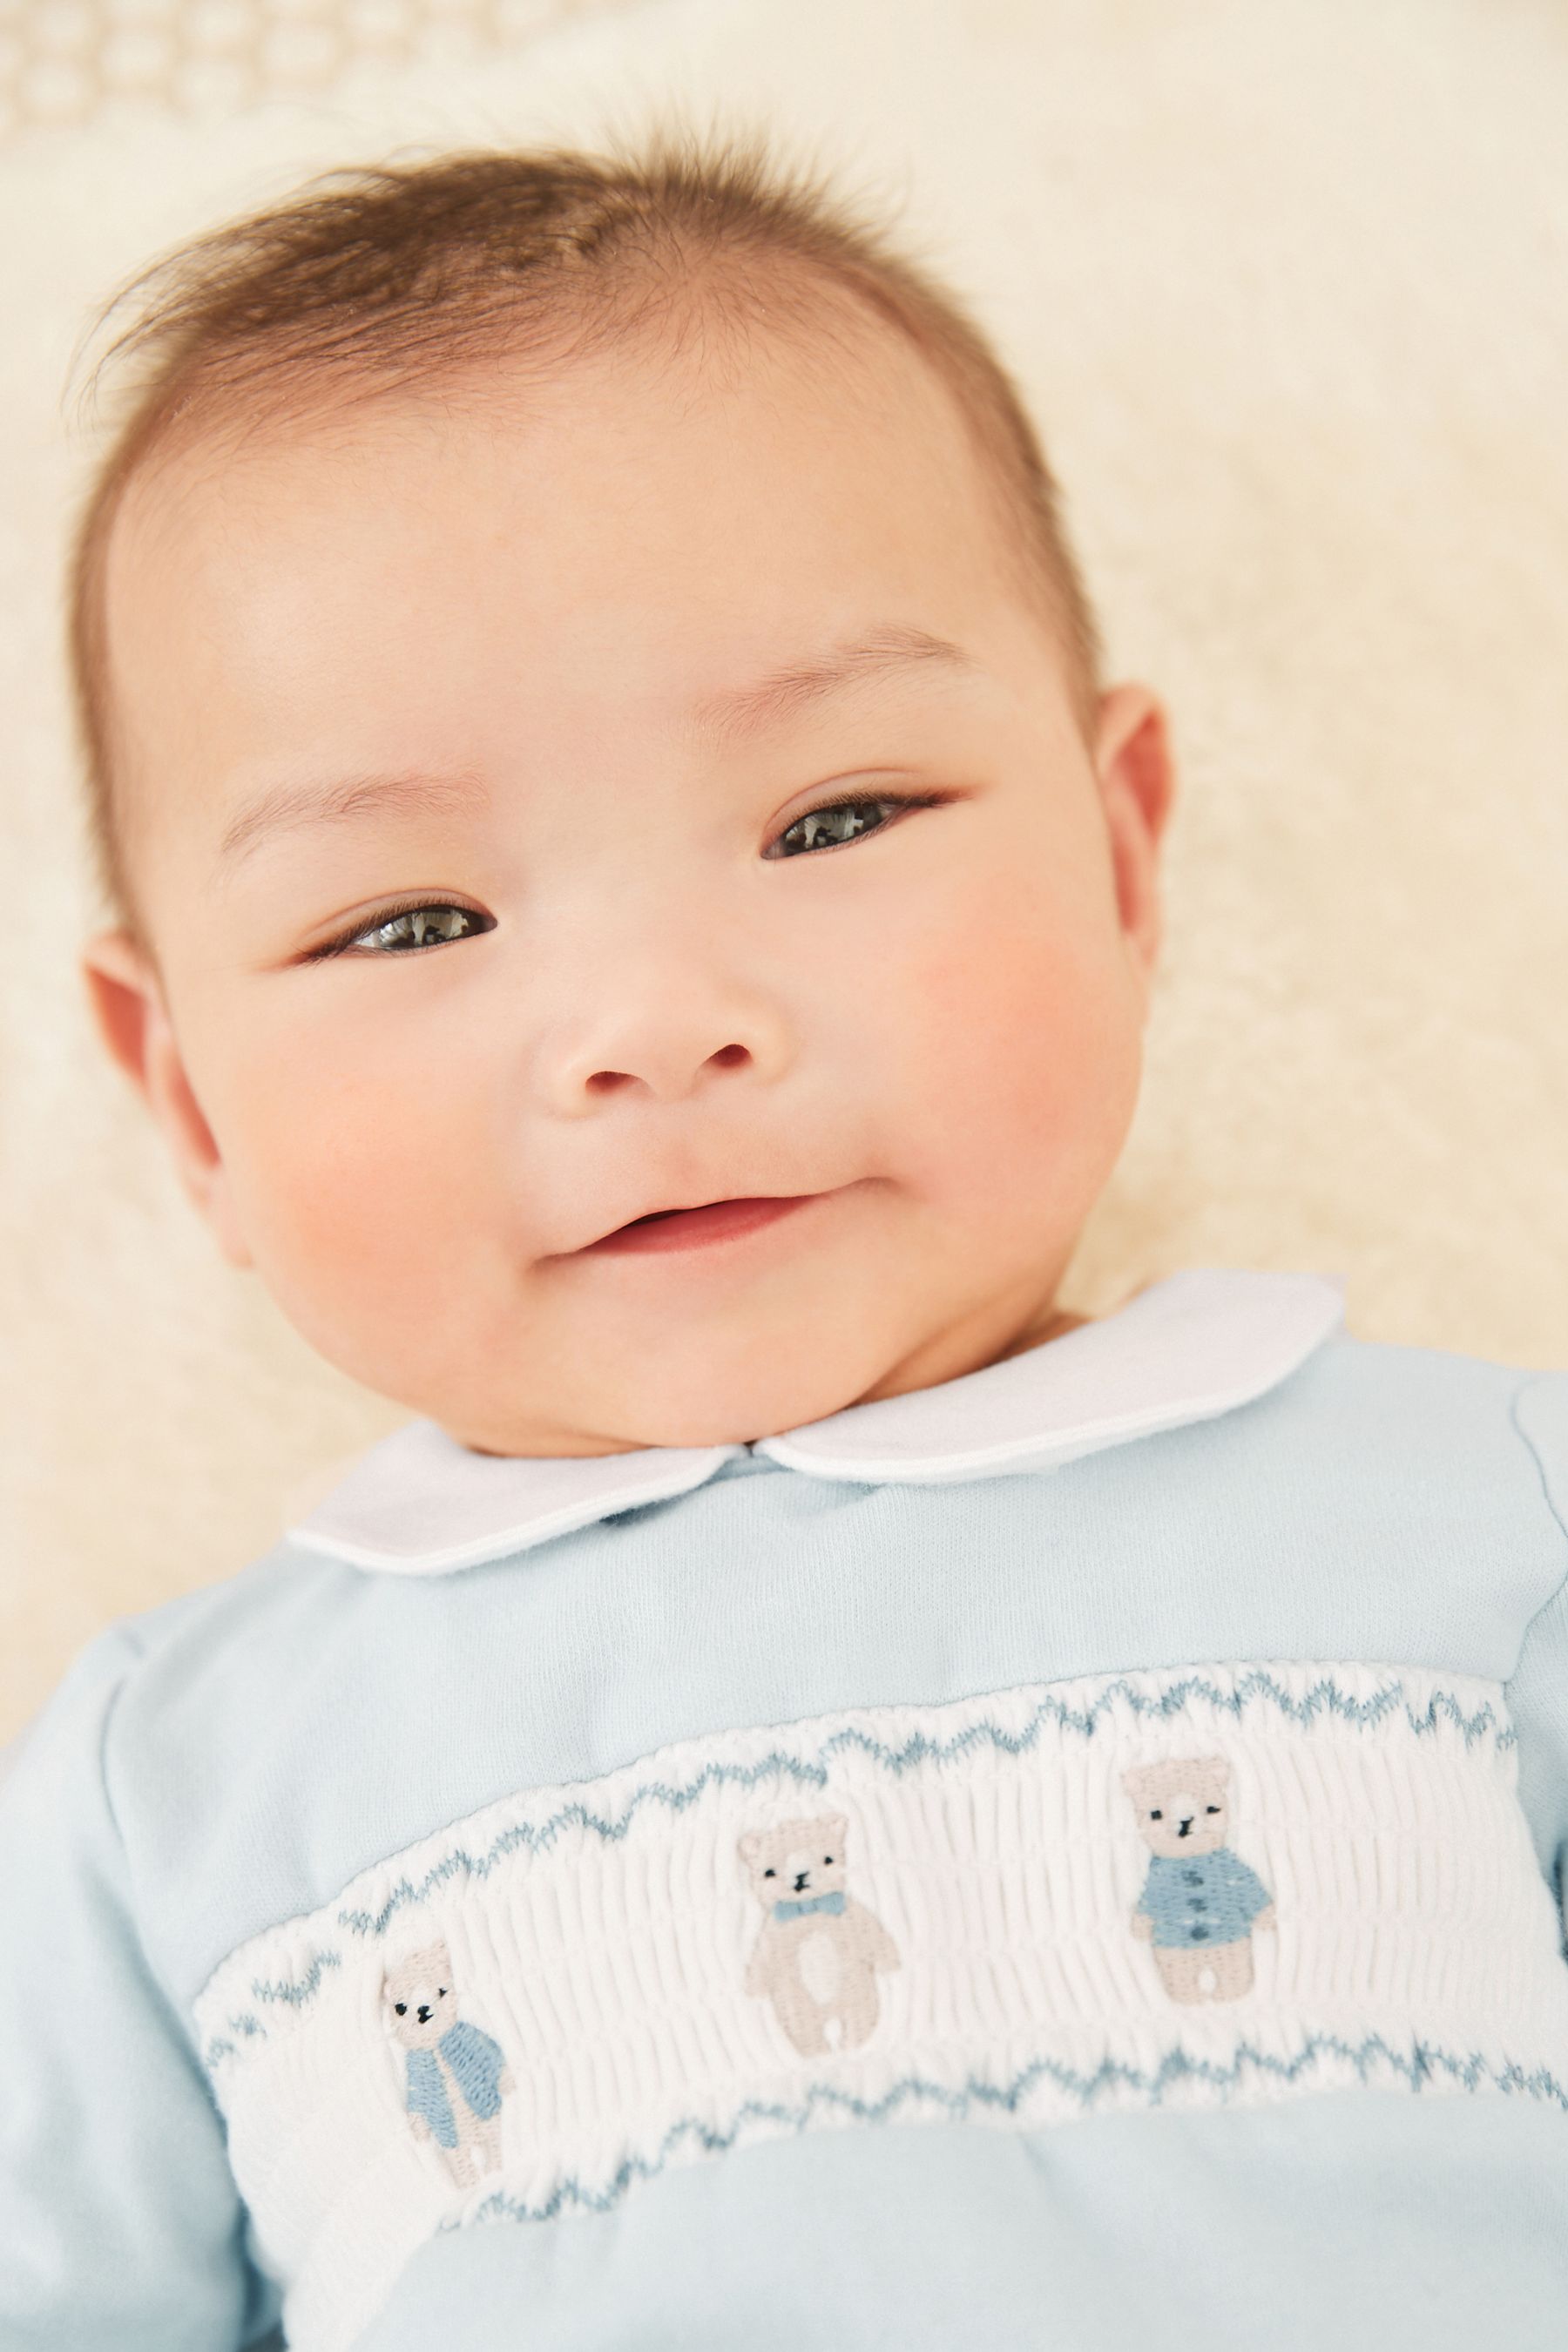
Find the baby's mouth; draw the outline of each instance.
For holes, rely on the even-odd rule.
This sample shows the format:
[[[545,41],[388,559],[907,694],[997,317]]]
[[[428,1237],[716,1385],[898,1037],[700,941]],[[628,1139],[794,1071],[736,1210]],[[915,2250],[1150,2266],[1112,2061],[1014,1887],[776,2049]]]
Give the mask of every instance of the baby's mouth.
[[[792,1196],[749,1197],[721,1200],[697,1207],[649,1213],[601,1237],[578,1255],[646,1254],[694,1249],[735,1240],[773,1224],[825,1195],[812,1193]]]

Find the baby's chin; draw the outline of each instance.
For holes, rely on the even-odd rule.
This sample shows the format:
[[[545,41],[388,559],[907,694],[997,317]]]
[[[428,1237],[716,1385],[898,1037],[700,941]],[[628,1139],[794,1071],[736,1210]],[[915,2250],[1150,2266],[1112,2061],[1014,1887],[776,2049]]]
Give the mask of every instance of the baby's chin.
[[[986,1339],[963,1318],[919,1336],[862,1333],[855,1343],[805,1348],[793,1334],[788,1340],[758,1337],[722,1360],[705,1351],[689,1362],[667,1350],[651,1377],[639,1378],[636,1363],[623,1363],[597,1393],[579,1393],[552,1409],[442,1411],[440,1402],[418,1406],[460,1443],[483,1453],[533,1456],[591,1456],[652,1448],[690,1450],[753,1443],[810,1425],[857,1405],[939,1384],[995,1361],[1008,1350],[1000,1332]],[[1038,1320],[1019,1345],[1035,1345],[1085,1318],[1070,1315]]]
[[[856,1406],[946,1382],[990,1364],[1037,1326],[1059,1281],[1058,1253],[1019,1248],[1022,1272],[1000,1252],[986,1265],[965,1237],[941,1234],[919,1255],[871,1220],[857,1248],[809,1250],[745,1279],[689,1278],[673,1260],[646,1282],[595,1277],[580,1297],[560,1286],[541,1299],[433,1296],[359,1319],[317,1312],[296,1327],[343,1370],[475,1451],[494,1455],[563,1458],[752,1444],[824,1421]]]
[[[481,1451],[530,1455],[587,1455],[657,1447],[688,1450],[752,1443],[815,1423],[851,1407],[900,1373],[909,1360],[910,1332],[864,1318],[858,1328],[833,1328],[826,1314],[762,1324],[749,1330],[721,1325],[646,1346],[576,1350],[568,1378],[554,1395],[506,1398],[503,1388],[419,1406],[459,1441]]]
[[[689,1382],[637,1394],[635,1389],[560,1416],[520,1412],[515,1418],[432,1410],[429,1414],[457,1441],[479,1452],[530,1456],[592,1456],[651,1448],[699,1450],[727,1444],[746,1444],[825,1418],[857,1402],[863,1391],[848,1376],[835,1379],[819,1366],[810,1381],[782,1379],[777,1368],[759,1364],[752,1374],[721,1380],[695,1375]]]

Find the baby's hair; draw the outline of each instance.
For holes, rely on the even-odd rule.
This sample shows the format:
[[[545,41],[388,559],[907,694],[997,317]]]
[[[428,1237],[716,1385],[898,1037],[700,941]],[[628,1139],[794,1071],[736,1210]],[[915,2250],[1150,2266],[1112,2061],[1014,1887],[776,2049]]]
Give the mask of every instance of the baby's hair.
[[[787,337],[825,367],[872,315],[900,331],[952,393],[993,491],[1018,585],[1061,653],[1076,721],[1088,740],[1100,688],[1100,635],[1058,513],[1058,491],[1019,391],[962,304],[819,170],[778,163],[763,131],[703,136],[668,121],[595,152],[560,147],[446,152],[426,161],[327,172],[277,204],[227,223],[156,260],[112,296],[91,331],[100,334],[127,302],[137,310],[92,370],[85,393],[94,404],[106,368],[131,370],[124,411],[91,479],[72,535],[68,587],[69,673],[86,772],[89,853],[113,918],[146,943],[128,871],[113,759],[104,606],[104,562],[110,529],[130,480],[152,460],[182,446],[330,412],[387,392],[462,393],[469,405],[484,399],[483,363],[505,356],[510,370],[555,377],[579,359],[682,353],[693,340],[719,365],[753,327]]]

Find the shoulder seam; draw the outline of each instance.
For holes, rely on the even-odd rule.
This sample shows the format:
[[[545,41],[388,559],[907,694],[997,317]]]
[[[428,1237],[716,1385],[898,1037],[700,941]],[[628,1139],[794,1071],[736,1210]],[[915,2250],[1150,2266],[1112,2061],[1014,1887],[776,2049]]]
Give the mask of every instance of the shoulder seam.
[[[1523,1374],[1510,1392],[1509,1410],[1510,1420],[1534,1464],[1547,1508],[1567,1542],[1568,1527],[1558,1509],[1547,1477],[1545,1466],[1532,1440],[1520,1421],[1518,1412],[1519,1400],[1524,1390],[1538,1381],[1563,1377],[1556,1372],[1534,1370]]]
[[[133,1671],[147,1661],[150,1652],[132,1618],[113,1620],[104,1633],[118,1635],[126,1652],[121,1674],[105,1705],[98,1739],[97,1769],[106,1815],[112,1830],[123,1872],[125,1917],[149,1979],[170,2011],[193,2058],[197,2054],[185,2011],[155,1962],[144,1931],[132,1849],[115,1801],[110,1769],[109,1748],[113,1725]],[[212,2084],[204,2074],[202,2080],[210,2102],[213,2098]]]
[[[130,1852],[111,1789],[109,1764],[110,1735],[132,1672],[144,1662],[147,1654],[144,1643],[137,1637],[127,1620],[115,1620],[106,1631],[117,1635],[126,1653],[122,1669],[105,1706],[99,1735],[97,1766],[104,1804],[126,1867],[128,1886],[130,1875]]]
[[[1519,1417],[1519,1401],[1525,1389],[1540,1379],[1562,1376],[1533,1370],[1523,1374],[1514,1384],[1509,1398],[1509,1419],[1533,1465],[1546,1507],[1568,1548],[1568,1530],[1551,1491],[1544,1462]],[[1519,1672],[1535,1628],[1547,1612],[1560,1601],[1568,1589],[1568,1564],[1564,1565],[1563,1578],[1525,1622],[1513,1673],[1507,1679],[1510,1683]]]

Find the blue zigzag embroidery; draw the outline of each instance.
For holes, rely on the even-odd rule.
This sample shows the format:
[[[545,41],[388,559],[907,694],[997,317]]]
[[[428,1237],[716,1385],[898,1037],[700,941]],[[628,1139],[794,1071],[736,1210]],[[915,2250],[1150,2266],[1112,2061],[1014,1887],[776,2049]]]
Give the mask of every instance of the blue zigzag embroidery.
[[[420,1902],[454,1874],[484,1878],[513,1851],[543,1852],[570,1829],[583,1829],[610,1843],[624,1840],[639,1812],[651,1804],[679,1814],[716,1783],[751,1787],[778,1778],[819,1790],[826,1786],[831,1760],[846,1751],[864,1755],[898,1778],[921,1765],[947,1765],[979,1747],[1014,1757],[1029,1752],[1050,1724],[1091,1739],[1114,1700],[1121,1698],[1136,1716],[1169,1717],[1197,1696],[1239,1720],[1248,1702],[1262,1701],[1307,1730],[1325,1713],[1366,1729],[1402,1711],[1408,1729],[1417,1737],[1432,1734],[1444,1720],[1460,1731],[1468,1749],[1489,1731],[1500,1751],[1513,1747],[1518,1734],[1487,1702],[1469,1714],[1451,1693],[1438,1689],[1419,1710],[1409,1704],[1400,1680],[1391,1680],[1366,1700],[1352,1697],[1330,1675],[1317,1679],[1299,1700],[1264,1668],[1255,1668],[1237,1677],[1234,1689],[1223,1688],[1201,1672],[1184,1675],[1156,1695],[1142,1691],[1123,1676],[1109,1682],[1089,1706],[1078,1707],[1047,1691],[1016,1732],[983,1717],[946,1739],[918,1732],[896,1748],[851,1725],[825,1738],[811,1755],[798,1756],[778,1748],[750,1765],[711,1761],[685,1781],[651,1780],[636,1789],[618,1811],[601,1813],[579,1800],[564,1804],[540,1823],[522,1822],[500,1833],[477,1856],[458,1846],[416,1883],[400,1879],[379,1911],[341,1909],[337,1922],[358,1938],[381,1938],[399,1910]],[[340,1965],[340,1954],[319,1952],[308,1976],[295,1987],[253,1988],[260,2000],[280,1999],[300,2007],[315,1993],[322,1965]],[[231,2019],[231,2028],[243,2033],[266,2032],[257,2019]],[[208,2046],[207,2063],[232,2053],[236,2044],[219,2042]]]
[[[898,1777],[921,1764],[948,1764],[977,1746],[1015,1756],[1029,1752],[1050,1722],[1091,1738],[1113,1697],[1123,1696],[1136,1714],[1169,1717],[1196,1694],[1239,1717],[1248,1698],[1263,1697],[1305,1727],[1325,1710],[1366,1728],[1402,1706],[1407,1725],[1417,1735],[1432,1732],[1441,1717],[1453,1722],[1470,1748],[1489,1727],[1500,1749],[1512,1746],[1518,1735],[1498,1718],[1489,1702],[1468,1716],[1450,1694],[1437,1691],[1419,1714],[1405,1701],[1402,1684],[1391,1682],[1368,1701],[1351,1699],[1330,1676],[1313,1685],[1300,1702],[1260,1668],[1240,1678],[1234,1692],[1220,1689],[1202,1676],[1190,1675],[1152,1698],[1121,1679],[1109,1685],[1088,1708],[1075,1708],[1048,1694],[1038,1702],[1020,1731],[1014,1733],[984,1717],[945,1741],[919,1732],[896,1748],[853,1727],[830,1735],[809,1759],[775,1749],[752,1765],[709,1764],[679,1785],[653,1780],[636,1790],[617,1814],[600,1814],[578,1801],[562,1807],[541,1824],[523,1823],[503,1832],[478,1857],[459,1847],[427,1872],[417,1886],[401,1880],[379,1912],[341,1910],[338,1922],[359,1936],[380,1937],[399,1908],[424,1900],[434,1888],[458,1872],[482,1877],[516,1848],[542,1851],[568,1828],[584,1828],[612,1843],[624,1838],[639,1811],[654,1802],[678,1813],[688,1809],[711,1784],[726,1782],[747,1787],[777,1776],[821,1790],[828,1780],[828,1759],[849,1749],[865,1755]]]
[[[574,2177],[561,2181],[542,2202],[532,2206],[497,2190],[468,2216],[441,2223],[438,2234],[492,2219],[547,2222],[567,2208],[605,2212],[622,2200],[634,2181],[654,2179],[686,2147],[711,2156],[730,2151],[751,2124],[773,2124],[782,2135],[803,2133],[825,2113],[871,2125],[897,2122],[906,2108],[935,2105],[945,2121],[967,2121],[977,2110],[1014,2116],[1037,2084],[1047,2078],[1075,2096],[1086,2112],[1103,2091],[1119,2086],[1144,2092],[1151,2105],[1159,2105],[1171,2082],[1188,2078],[1232,2091],[1247,2071],[1290,2085],[1329,2056],[1350,2060],[1364,2084],[1374,2062],[1382,2061],[1416,2092],[1444,2077],[1472,2092],[1486,2087],[1548,2101],[1568,2111],[1568,2090],[1542,2067],[1527,2074],[1512,2063],[1500,2071],[1477,2053],[1467,2059],[1418,2041],[1401,2052],[1374,2033],[1355,2045],[1332,2035],[1310,2035],[1294,2058],[1284,2059],[1241,2041],[1229,2065],[1193,2057],[1178,2044],[1164,2053],[1153,2074],[1107,2057],[1091,2076],[1047,2057],[1035,2060],[1004,2086],[972,2076],[958,2089],[913,2075],[902,2077],[879,2099],[868,2102],[829,2083],[812,2083],[797,2103],[746,2101],[724,2129],[689,2116],[672,2125],[651,2157],[627,2156],[602,2188],[588,2188]]]
[[[293,1981],[254,1980],[251,1989],[253,1997],[263,2004],[280,2003],[299,2009],[308,2005],[318,1990],[324,1969],[342,1967],[342,1954],[329,1948],[316,1952],[304,1977]],[[266,2029],[253,2014],[246,2011],[228,2020],[230,2031],[248,2039],[265,2038]],[[209,2068],[235,2051],[237,2044],[221,2038],[210,2043],[203,2056]]]

